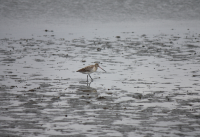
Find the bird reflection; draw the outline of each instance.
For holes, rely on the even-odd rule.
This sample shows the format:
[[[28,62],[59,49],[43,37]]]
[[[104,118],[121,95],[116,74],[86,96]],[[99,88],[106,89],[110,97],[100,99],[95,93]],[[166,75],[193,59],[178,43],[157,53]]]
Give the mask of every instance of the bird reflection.
[[[81,84],[85,84],[81,86],[80,85],[78,89],[79,91],[88,92],[97,92],[97,90],[95,88],[91,87],[92,81],[88,82],[82,81],[80,81]]]
[[[87,80],[87,86],[90,87],[90,85],[92,82],[93,81],[89,82]]]

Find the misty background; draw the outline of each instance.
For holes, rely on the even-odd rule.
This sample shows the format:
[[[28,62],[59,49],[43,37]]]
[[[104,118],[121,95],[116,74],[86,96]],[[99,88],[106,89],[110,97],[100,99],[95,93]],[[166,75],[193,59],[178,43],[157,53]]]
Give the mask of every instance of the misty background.
[[[0,17],[1,23],[26,23],[57,23],[61,24],[70,23],[79,23],[98,22],[102,23],[119,22],[133,22],[138,21],[161,20],[172,20],[176,21],[199,20],[200,18],[200,0],[108,0],[100,0],[96,1],[92,0],[41,0],[5,0],[0,0]]]

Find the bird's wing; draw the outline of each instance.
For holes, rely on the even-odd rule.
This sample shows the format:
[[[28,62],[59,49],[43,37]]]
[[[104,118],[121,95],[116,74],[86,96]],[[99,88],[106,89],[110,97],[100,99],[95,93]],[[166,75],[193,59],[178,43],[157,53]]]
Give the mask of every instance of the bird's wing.
[[[78,72],[86,71],[90,71],[90,70],[92,66],[92,65],[85,67],[77,71]]]

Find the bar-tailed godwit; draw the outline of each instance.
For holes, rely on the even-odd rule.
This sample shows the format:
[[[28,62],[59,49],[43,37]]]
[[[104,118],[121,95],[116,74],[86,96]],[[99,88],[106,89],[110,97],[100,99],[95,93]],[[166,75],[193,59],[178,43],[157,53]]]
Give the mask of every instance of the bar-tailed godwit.
[[[93,80],[90,75],[92,73],[97,71],[98,67],[102,69],[102,70],[106,72],[106,71],[99,66],[99,64],[95,63],[97,64],[93,65],[87,66],[75,72],[79,72],[83,74],[88,74],[87,77],[87,82],[88,80],[88,75],[89,75],[92,81],[93,81]]]

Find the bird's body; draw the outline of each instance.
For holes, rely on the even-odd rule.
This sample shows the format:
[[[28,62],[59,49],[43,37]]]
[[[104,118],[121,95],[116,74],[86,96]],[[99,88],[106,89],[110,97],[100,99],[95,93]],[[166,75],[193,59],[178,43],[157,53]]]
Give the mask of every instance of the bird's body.
[[[92,80],[93,80],[90,75],[92,73],[97,71],[98,67],[105,71],[106,72],[104,69],[102,69],[97,63],[94,65],[87,66],[77,71],[78,72],[82,73],[83,74],[89,74],[87,75],[87,82],[88,80],[88,76],[89,75]]]
[[[87,66],[77,71],[78,72],[85,74],[90,74],[94,72],[98,69],[98,67],[94,65],[89,65],[91,66]]]

